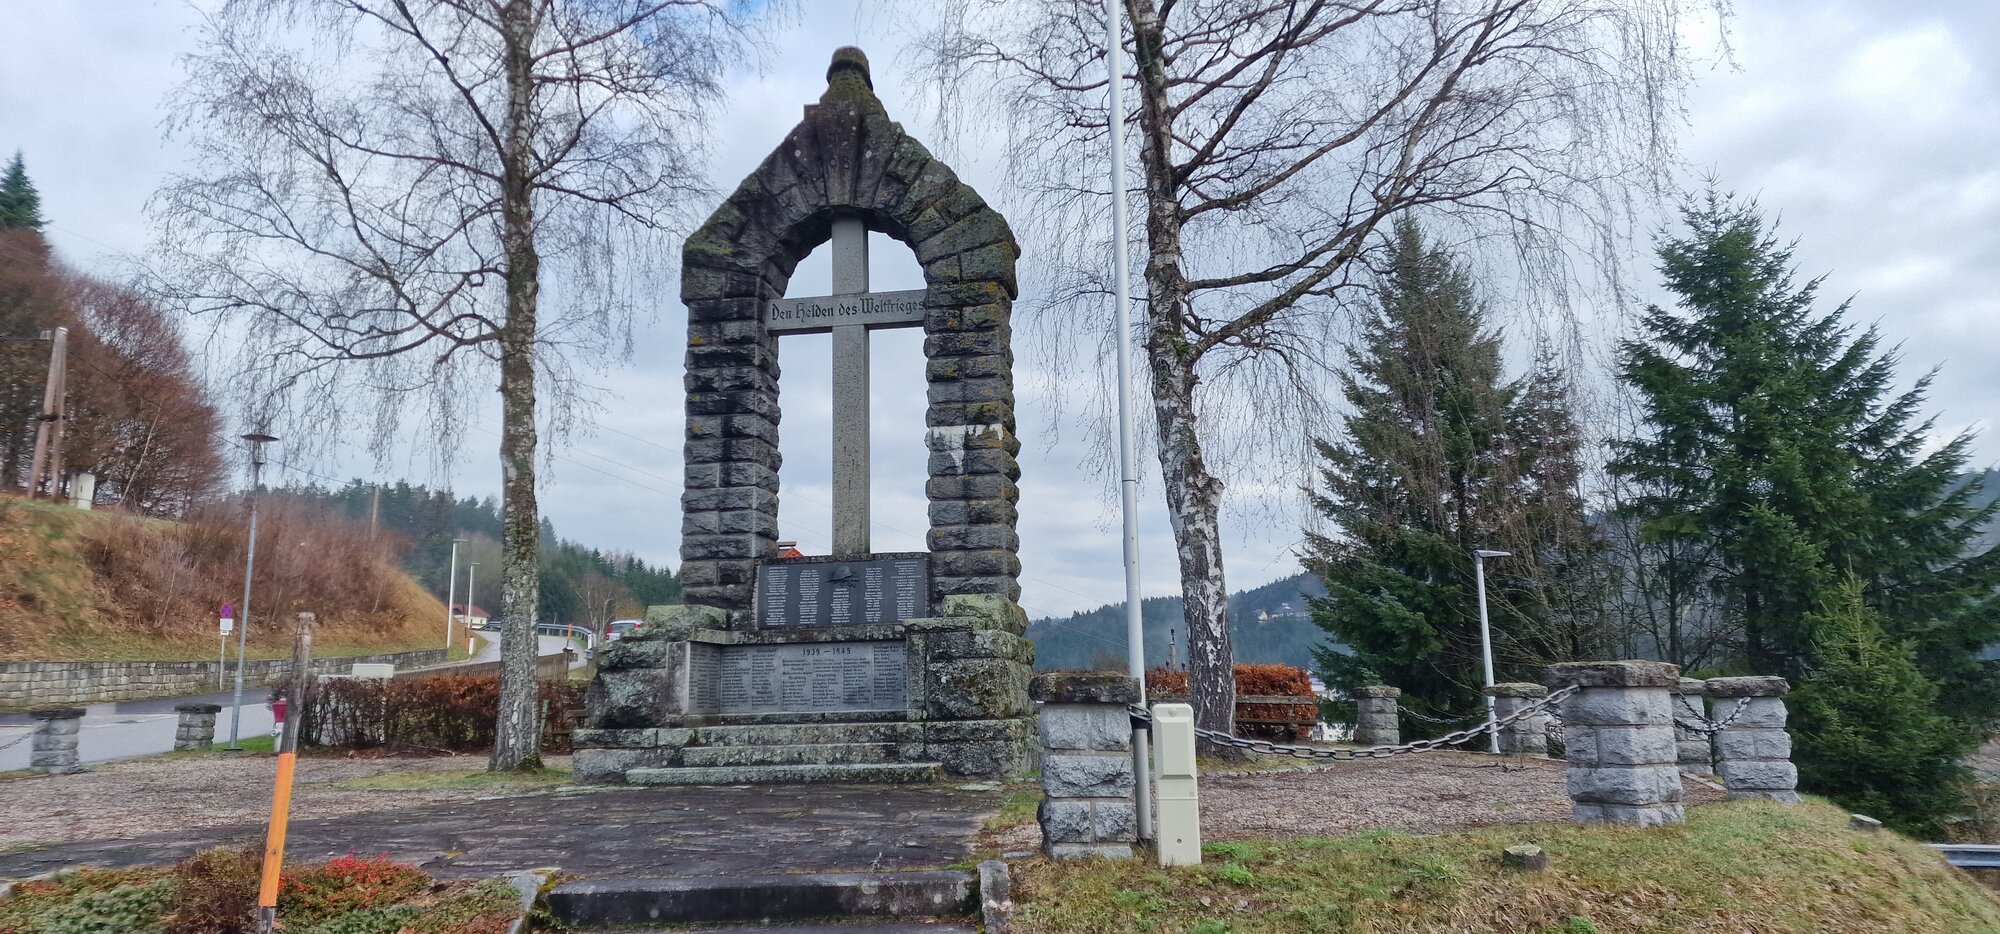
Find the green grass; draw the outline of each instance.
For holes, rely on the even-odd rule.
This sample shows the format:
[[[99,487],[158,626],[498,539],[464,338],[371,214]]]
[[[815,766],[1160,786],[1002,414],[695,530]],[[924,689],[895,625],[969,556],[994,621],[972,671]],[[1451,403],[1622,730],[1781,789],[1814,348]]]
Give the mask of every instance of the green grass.
[[[411,772],[390,772],[337,782],[332,786],[345,790],[419,791],[442,790],[493,791],[500,792],[538,790],[561,786],[571,782],[571,771],[567,769],[544,768],[533,771],[513,772],[494,772],[467,770]]]
[[[990,832],[1035,822],[1042,794],[1038,781],[1025,780],[1006,783],[1007,794],[998,813],[985,822],[984,829]]]
[[[1646,829],[1549,823],[1473,829],[1423,837],[1381,831],[1337,838],[1213,843],[1200,867],[1161,869],[1148,861],[1017,862],[1015,869],[1020,934],[1104,934],[1127,931],[1301,934],[1452,931],[1467,934],[1684,934],[1805,934],[1824,931],[2000,932],[2000,899],[1918,843],[1890,832],[1864,834],[1848,829],[1846,812],[1820,803],[1788,808],[1754,801],[1693,808],[1683,825]],[[1550,854],[1547,873],[1524,873],[1501,865],[1502,848],[1532,842]]]

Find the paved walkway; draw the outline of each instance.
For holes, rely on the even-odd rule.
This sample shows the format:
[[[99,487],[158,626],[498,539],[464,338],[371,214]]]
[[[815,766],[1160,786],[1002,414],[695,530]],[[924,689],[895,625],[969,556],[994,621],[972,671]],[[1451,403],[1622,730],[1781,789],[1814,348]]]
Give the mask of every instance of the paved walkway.
[[[288,853],[300,860],[331,858],[348,852],[385,853],[446,876],[488,876],[550,865],[582,878],[640,878],[678,875],[939,868],[965,859],[984,820],[1000,809],[1002,792],[955,787],[814,786],[570,790],[358,814],[327,820],[296,820],[291,824]],[[261,845],[261,823],[53,845],[0,853],[0,878],[16,878],[81,865],[139,865],[172,862],[211,845]]]

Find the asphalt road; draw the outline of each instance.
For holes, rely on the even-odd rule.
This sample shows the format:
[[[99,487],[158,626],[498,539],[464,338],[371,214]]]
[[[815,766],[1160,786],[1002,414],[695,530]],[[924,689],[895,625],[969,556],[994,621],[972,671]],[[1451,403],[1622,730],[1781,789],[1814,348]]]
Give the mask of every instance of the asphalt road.
[[[172,750],[177,718],[174,708],[179,703],[200,702],[222,705],[217,724],[217,743],[226,744],[230,735],[233,691],[212,694],[103,703],[86,705],[79,742],[79,755],[84,764],[165,753]],[[0,772],[28,768],[33,721],[26,712],[0,714],[0,751]],[[246,685],[238,730],[239,737],[246,738],[272,733],[274,722],[268,702],[269,688]],[[499,638],[490,636],[475,661],[498,660]],[[561,637],[540,636],[540,653],[560,652],[565,643]]]

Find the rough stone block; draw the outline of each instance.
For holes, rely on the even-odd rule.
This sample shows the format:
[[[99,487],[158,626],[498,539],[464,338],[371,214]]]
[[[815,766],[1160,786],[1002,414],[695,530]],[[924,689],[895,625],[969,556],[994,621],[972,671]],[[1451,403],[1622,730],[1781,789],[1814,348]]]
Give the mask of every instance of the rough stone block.
[[[946,773],[956,776],[975,777],[1017,777],[1027,774],[1032,769],[1032,756],[1026,739],[1009,739],[970,742],[930,743],[922,746],[924,758],[940,763]]]
[[[1663,662],[1634,660],[1573,662],[1559,663],[1549,666],[1545,681],[1551,689],[1574,686],[1591,687],[1671,687],[1677,685],[1681,674],[1678,666]]]
[[[579,748],[575,750],[572,761],[572,779],[581,784],[623,783],[626,770],[634,768],[662,768],[680,766],[680,749],[672,747],[647,748]]]
[[[1716,763],[1716,773],[1731,791],[1761,791],[1770,790],[1789,791],[1795,789],[1797,784],[1797,770],[1795,765],[1789,762],[1773,761],[1747,761],[1724,759]]]
[[[1773,676],[1745,676],[1737,677],[1712,678],[1706,681],[1706,692],[1709,697],[1716,698],[1762,697],[1781,697],[1789,691],[1789,685],[1785,678]]]
[[[1044,798],[1039,805],[1037,815],[1046,843],[1095,843],[1095,824],[1092,801],[1084,800],[1060,800]]]
[[[1126,705],[1138,703],[1141,687],[1136,679],[1116,672],[1100,671],[1048,671],[1035,675],[1029,687],[1030,696],[1037,701],[1053,704],[1070,704],[1081,703]]]
[[[1750,697],[1741,713],[1735,713],[1728,729],[1784,729],[1788,720],[1788,711],[1783,700],[1776,697]],[[1718,719],[1731,717],[1737,700],[1718,705],[1712,714]]]
[[[1685,821],[1684,807],[1679,803],[1641,806],[1575,803],[1573,807],[1573,818],[1580,823],[1608,823],[1642,827],[1652,827]]]
[[[1664,764],[1676,761],[1677,753],[1676,741],[1671,730],[1660,726],[1640,727],[1605,727],[1593,730],[1588,750],[1593,756],[1589,759],[1569,758],[1573,764],[1592,766],[1635,766]]]
[[[637,669],[666,668],[676,663],[686,652],[685,643],[644,639],[622,639],[606,644],[597,653],[596,658],[599,671],[612,671]]]
[[[958,619],[972,619],[1018,636],[1024,634],[1028,623],[1026,611],[1015,601],[997,595],[982,594],[978,595],[955,595],[946,597],[939,602],[938,611],[944,617]]]
[[[681,668],[641,668],[624,670],[600,670],[586,691],[587,722],[598,728],[633,728],[658,726],[668,718],[681,713]]]
[[[1043,747],[1050,750],[1126,751],[1131,748],[1132,732],[1129,716],[1122,707],[1104,704],[1044,704],[1040,710],[1038,720],[1038,737]]]
[[[1776,729],[1735,729],[1731,728],[1717,733],[1714,738],[1714,752],[1716,757],[1725,760],[1790,760],[1793,748],[1792,738],[1787,731]]]
[[[1128,798],[1135,789],[1134,765],[1130,756],[1112,755],[1075,755],[1051,753],[1044,756],[1041,782],[1044,793],[1053,798]]]
[[[995,659],[965,659],[950,661],[933,661],[927,667],[925,694],[929,717],[943,719],[998,719],[1025,715],[1031,711],[1028,694],[1029,668],[1023,664]]]
[[[1671,722],[1670,698],[1666,690],[1596,690],[1586,689],[1563,700],[1560,712],[1565,723],[1592,726],[1668,726]]]
[[[1675,766],[1669,764],[1631,768],[1592,768],[1572,767],[1567,770],[1566,781],[1569,794],[1574,802],[1627,805],[1649,805],[1680,802],[1682,798],[1681,774]]]

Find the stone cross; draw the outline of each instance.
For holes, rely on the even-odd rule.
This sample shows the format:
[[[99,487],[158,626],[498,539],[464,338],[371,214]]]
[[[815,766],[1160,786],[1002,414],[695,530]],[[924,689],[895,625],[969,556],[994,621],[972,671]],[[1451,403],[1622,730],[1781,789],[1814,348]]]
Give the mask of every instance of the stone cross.
[[[923,326],[925,290],[878,293],[868,292],[868,230],[860,218],[842,218],[832,221],[832,296],[775,300],[771,304],[767,329],[774,333],[831,333],[833,337],[833,489],[832,554],[837,557],[859,557],[871,553],[869,367],[869,331],[873,329]]]

